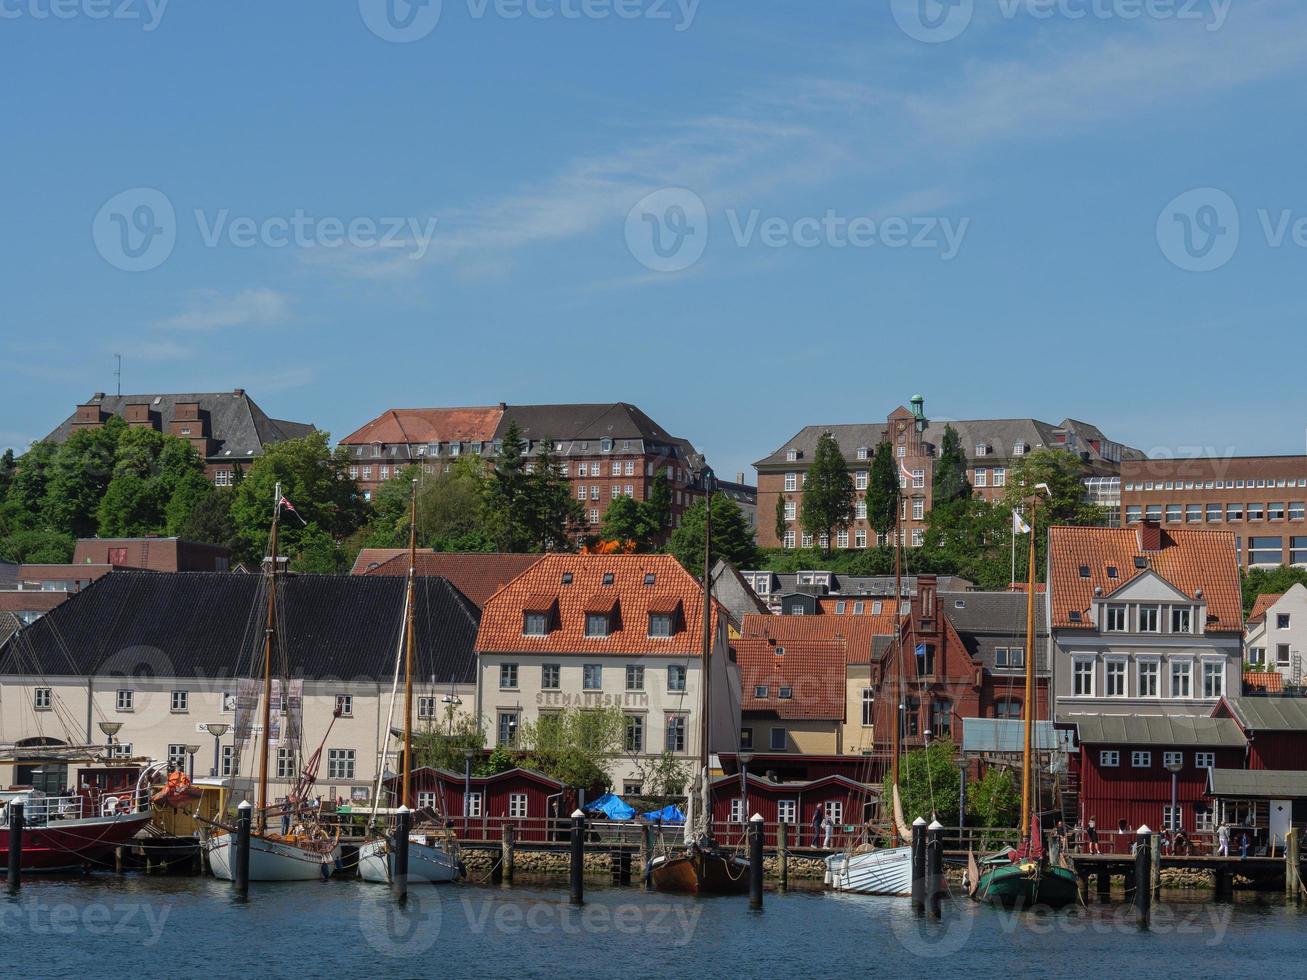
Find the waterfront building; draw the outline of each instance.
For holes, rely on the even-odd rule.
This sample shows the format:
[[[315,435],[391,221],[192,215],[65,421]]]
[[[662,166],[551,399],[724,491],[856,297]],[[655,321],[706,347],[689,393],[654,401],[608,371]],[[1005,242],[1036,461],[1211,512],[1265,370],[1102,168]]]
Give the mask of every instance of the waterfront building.
[[[769,455],[753,464],[758,472],[757,505],[761,517],[757,540],[763,548],[825,547],[862,549],[881,543],[865,518],[865,509],[859,505],[853,523],[833,543],[814,542],[800,527],[803,487],[819,438],[827,432],[836,438],[853,477],[858,503],[863,504],[876,449],[885,442],[891,446],[900,480],[902,502],[901,531],[905,547],[921,546],[932,501],[934,468],[945,426],[954,427],[967,458],[967,475],[977,497],[992,501],[1005,495],[1008,474],[1024,456],[1041,449],[1065,450],[1076,455],[1082,462],[1087,498],[1106,506],[1114,524],[1120,489],[1120,467],[1124,460],[1142,458],[1141,452],[1109,439],[1094,425],[1069,418],[1057,425],[1030,418],[938,421],[927,419],[921,395],[913,397],[910,409],[900,406],[879,423],[807,425]],[[774,517],[780,497],[785,532],[778,536]]]
[[[1282,456],[1133,459],[1121,463],[1121,524],[1130,527],[1148,519],[1164,526],[1230,530],[1234,536],[1237,558],[1241,568],[1270,568],[1285,564],[1307,568],[1307,455]]]
[[[894,595],[895,579],[893,575],[858,576],[818,568],[787,573],[764,570],[747,570],[740,573],[757,595],[774,613],[788,615],[795,614],[882,615],[889,606],[884,600]],[[936,585],[941,591],[962,592],[974,588],[973,582],[957,576],[938,576]],[[900,585],[905,596],[916,593],[916,575],[902,575]],[[787,605],[784,600],[791,596],[815,596],[816,602],[793,601]]]
[[[1303,659],[1307,651],[1307,587],[1298,582],[1285,593],[1257,595],[1245,628],[1245,659],[1255,671],[1265,674],[1274,673],[1278,677],[1280,686],[1300,690],[1303,685]]]
[[[262,616],[268,580],[258,575],[118,571],[97,580],[0,645],[0,744],[69,748],[110,745],[109,754],[128,760],[154,760],[208,774],[216,765],[218,776],[248,778],[254,760],[248,744],[236,771],[231,729],[215,741],[208,724],[235,725],[241,680],[258,675],[262,656]],[[321,758],[318,791],[328,798],[367,799],[376,783],[379,736],[384,733],[403,622],[406,581],[388,576],[288,575],[280,580],[279,633],[292,680],[286,710],[297,715],[302,744],[277,746],[271,766],[273,796],[284,795],[299,773],[299,758],[310,756],[331,728]],[[423,666],[415,712],[419,729],[442,730],[474,703],[476,607],[442,578],[418,578],[415,607],[418,663]],[[66,788],[67,765],[57,762],[0,768],[0,781],[7,785],[39,782],[49,791]],[[382,763],[396,769],[393,741]],[[187,745],[200,746],[190,759]]]
[[[76,406],[74,413],[42,441],[62,444],[74,432],[101,428],[111,416],[124,418],[129,427],[148,429],[176,436],[190,443],[204,462],[206,474],[217,486],[231,486],[239,469],[247,469],[271,444],[308,435],[316,429],[312,424],[275,419],[267,415],[242,388],[230,392],[116,395],[97,392],[88,401]]]
[[[1049,530],[1047,602],[1050,612],[1055,721],[1072,721],[1080,713],[1209,715],[1222,696],[1241,693],[1243,623],[1241,590],[1233,533],[1162,527],[1148,520],[1132,528],[1052,526]]]
[[[519,841],[542,841],[547,839],[544,818],[565,819],[571,814],[567,804],[575,802],[561,782],[538,771],[516,768],[493,774],[471,774],[423,766],[411,772],[412,794],[418,809],[446,814],[461,836],[492,840],[501,839],[504,826],[514,825]],[[385,781],[393,801],[400,793],[399,776]]]
[[[703,590],[671,555],[547,554],[492,597],[485,605],[477,638],[477,714],[488,726],[488,745],[513,748],[520,728],[568,709],[618,707],[627,720],[625,753],[614,765],[614,790],[628,796],[642,793],[652,767],[667,753],[689,765],[700,756],[700,703]],[[711,751],[733,750],[739,742],[740,674],[730,655],[729,624],[725,607],[714,600],[710,623],[712,680]]]

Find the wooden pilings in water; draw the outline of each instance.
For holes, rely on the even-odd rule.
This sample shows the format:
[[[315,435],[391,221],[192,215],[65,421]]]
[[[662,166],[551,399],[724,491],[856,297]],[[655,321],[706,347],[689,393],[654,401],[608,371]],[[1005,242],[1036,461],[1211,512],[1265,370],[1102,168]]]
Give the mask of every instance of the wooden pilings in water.
[[[763,818],[757,813],[749,821],[749,906],[751,910],[762,911],[763,905],[763,839],[764,833]]]
[[[24,826],[25,820],[23,803],[16,801],[10,803],[8,807],[9,823],[8,830],[7,873],[7,882],[10,892],[17,892],[21,884],[21,860],[23,848]]]
[[[585,816],[582,810],[577,809],[572,814],[569,873],[569,904],[578,907],[584,905],[583,891]]]
[[[236,893],[240,901],[248,898],[249,873],[249,854],[252,823],[252,804],[247,799],[238,805],[237,834],[237,849],[233,879]]]
[[[931,918],[937,919],[941,918],[943,897],[947,891],[947,884],[943,871],[943,826],[935,819],[926,830],[926,879],[925,886],[927,910]]]
[[[912,871],[911,890],[911,906],[914,912],[925,913],[926,841],[926,821],[919,817],[914,820],[911,829],[911,867]]]
[[[396,814],[396,822],[393,841],[394,856],[391,887],[397,900],[401,904],[406,903],[408,891],[410,828],[411,812],[406,805],[401,805]]]
[[[779,887],[783,891],[788,889],[788,873],[789,869],[788,840],[789,827],[787,821],[780,821],[778,825],[777,848],[779,883]]]
[[[1134,891],[1134,904],[1136,912],[1136,921],[1139,928],[1148,929],[1151,919],[1151,910],[1153,895],[1153,850],[1152,843],[1156,837],[1145,824],[1138,831],[1135,844]]]
[[[516,826],[507,823],[502,827],[500,866],[500,880],[504,883],[512,884],[515,874],[516,852]]]
[[[1295,901],[1300,900],[1302,893],[1302,888],[1300,854],[1300,843],[1298,830],[1291,825],[1286,834],[1285,859],[1285,890],[1286,898]]]

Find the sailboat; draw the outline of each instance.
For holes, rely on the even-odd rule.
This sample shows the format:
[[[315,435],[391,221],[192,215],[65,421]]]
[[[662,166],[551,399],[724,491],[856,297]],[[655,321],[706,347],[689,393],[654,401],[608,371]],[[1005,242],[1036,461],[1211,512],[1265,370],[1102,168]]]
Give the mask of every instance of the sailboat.
[[[249,847],[249,881],[305,881],[329,877],[339,855],[338,843],[310,821],[305,821],[286,834],[271,833],[267,827],[267,814],[270,804],[268,788],[269,749],[272,733],[271,716],[273,655],[278,633],[277,603],[279,518],[282,508],[290,506],[277,483],[276,502],[271,530],[268,599],[263,655],[258,795]],[[221,828],[203,844],[213,874],[221,880],[234,880],[237,860],[237,838],[230,828]],[[288,691],[281,690],[281,703],[284,711],[288,702]],[[287,725],[282,724],[281,733],[286,734]]]
[[[1027,626],[1025,652],[1025,695],[1023,707],[1024,736],[1021,827],[1024,836],[1009,862],[989,866],[983,873],[970,875],[974,883],[972,895],[976,900],[1007,908],[1024,909],[1035,907],[1059,908],[1078,901],[1078,880],[1072,869],[1060,863],[1052,864],[1044,852],[1038,812],[1038,786],[1033,777],[1034,759],[1033,729],[1036,699],[1034,642],[1035,636],[1036,564],[1035,507],[1031,506],[1027,592]]]
[[[415,654],[416,505],[417,483],[415,479],[412,484],[409,547],[409,565],[405,604],[404,639],[401,649],[405,681],[401,806],[410,807],[412,802],[412,758],[413,682]],[[464,870],[457,851],[457,842],[449,832],[433,828],[427,832],[420,828],[408,835],[408,875],[411,880],[438,882],[454,881],[462,876]],[[366,882],[390,884],[394,876],[395,845],[390,837],[383,836],[366,841],[358,851],[359,876]],[[389,739],[390,724],[383,738]],[[397,656],[396,675],[400,670]],[[392,714],[394,705],[394,692],[392,692]],[[380,752],[382,761],[386,753]],[[378,770],[384,772],[384,764]]]
[[[710,761],[710,695],[712,631],[712,609],[711,508],[713,492],[710,485],[705,496],[706,516],[703,589],[704,593],[700,680],[700,757],[695,786],[687,800],[689,813],[686,823],[684,848],[654,857],[649,864],[652,884],[658,891],[697,894],[742,894],[749,888],[748,863],[741,856],[719,844],[712,836],[712,799]],[[695,807],[694,789],[700,795]]]
[[[912,881],[912,851],[910,843],[883,848],[875,848],[869,843],[850,850],[830,855],[826,859],[825,881],[833,890],[875,895],[910,896]],[[898,792],[905,683],[902,644],[902,590],[900,508],[895,506],[895,549],[894,646],[898,672],[897,702],[891,738],[891,771],[889,785],[893,800],[893,835],[896,840],[911,841],[911,832],[904,820]]]

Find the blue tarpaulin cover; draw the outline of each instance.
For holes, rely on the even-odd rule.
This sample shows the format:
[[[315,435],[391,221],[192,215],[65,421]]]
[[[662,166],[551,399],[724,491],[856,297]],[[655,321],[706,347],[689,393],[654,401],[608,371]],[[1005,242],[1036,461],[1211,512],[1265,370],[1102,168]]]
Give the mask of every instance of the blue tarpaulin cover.
[[[666,824],[682,824],[686,821],[684,813],[675,805],[670,805],[661,809],[642,814],[641,819],[651,822],[660,822]]]
[[[585,805],[585,810],[592,812],[601,812],[610,819],[617,820],[629,820],[636,816],[636,810],[626,803],[619,797],[609,792]]]

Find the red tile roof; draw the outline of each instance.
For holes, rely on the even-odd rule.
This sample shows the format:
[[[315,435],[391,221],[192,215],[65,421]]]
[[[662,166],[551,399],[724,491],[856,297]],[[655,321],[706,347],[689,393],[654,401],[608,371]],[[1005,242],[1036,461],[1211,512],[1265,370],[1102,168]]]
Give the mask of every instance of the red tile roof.
[[[1283,593],[1278,594],[1260,594],[1256,597],[1255,602],[1247,621],[1247,625],[1252,625],[1263,620],[1268,609],[1283,597]]]
[[[892,622],[893,608],[892,597],[868,596],[821,596],[817,598],[819,612],[823,615],[862,616],[883,617]],[[842,613],[837,610],[842,603],[844,609]],[[877,607],[881,612],[874,612]]]
[[[741,632],[745,638],[774,639],[783,644],[805,641],[838,641],[846,644],[848,663],[867,664],[871,662],[874,637],[893,635],[893,616],[782,616],[749,614],[744,617]]]
[[[408,554],[406,548],[363,548],[359,552],[349,574],[356,575],[366,574],[372,570],[399,556]],[[431,553],[431,549],[419,549],[419,554]]]
[[[1201,589],[1208,608],[1206,632],[1238,632],[1242,630],[1242,599],[1235,539],[1233,532],[1183,529],[1161,529],[1161,547],[1156,550],[1142,550],[1136,528],[1054,526],[1049,529],[1049,557],[1051,592],[1052,628],[1094,629],[1087,615],[1098,587],[1107,597],[1150,569],[1177,589],[1192,597]],[[1135,558],[1144,556],[1147,568],[1136,568]],[[1108,565],[1116,567],[1118,578],[1108,578]],[[1080,576],[1080,566],[1087,566],[1088,577]],[[1072,611],[1080,613],[1079,621],[1071,620]]]
[[[1270,671],[1268,672],[1246,672],[1242,674],[1243,688],[1245,692],[1260,691],[1267,693],[1281,693],[1283,689],[1283,677],[1279,672]]]
[[[542,556],[533,554],[418,552],[416,569],[418,576],[446,578],[480,609],[501,588],[539,561]],[[375,568],[366,570],[364,574],[402,576],[408,573],[407,551],[403,551]]]
[[[702,590],[698,582],[670,555],[603,555],[547,554],[497,592],[484,606],[477,642],[477,651],[592,655],[599,654],[665,655],[681,657],[698,656],[702,640]],[[538,604],[542,596],[558,597],[558,618],[546,636],[523,635],[523,614],[531,604]],[[670,595],[681,601],[683,616],[671,638],[648,636],[648,613],[662,611]],[[585,611],[606,604],[610,608],[615,602],[620,612],[610,634],[602,638],[585,636]],[[723,608],[715,602],[713,629]],[[604,576],[612,574],[612,585],[603,585]],[[571,574],[571,584],[563,585],[564,573]],[[645,585],[647,575],[654,575],[652,584]]]
[[[782,644],[763,638],[740,638],[733,643],[741,675],[742,711],[769,711],[784,719],[843,720],[845,712],[846,670],[846,642],[838,640],[796,640]],[[790,689],[792,697],[780,698],[781,687]],[[767,687],[766,697],[756,697],[757,688]]]
[[[474,407],[462,408],[391,409],[339,441],[341,445],[355,445],[376,443],[391,444],[420,444],[441,441],[468,441],[491,442],[503,413],[503,407]]]

